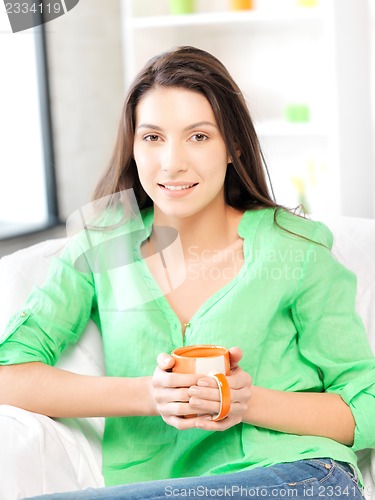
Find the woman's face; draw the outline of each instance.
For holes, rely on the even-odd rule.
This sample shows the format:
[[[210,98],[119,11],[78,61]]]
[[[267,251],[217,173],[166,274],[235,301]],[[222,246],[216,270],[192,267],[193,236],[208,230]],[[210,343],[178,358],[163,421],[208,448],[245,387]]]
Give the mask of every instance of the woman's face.
[[[224,182],[228,161],[228,156],[225,144],[219,129],[211,106],[204,96],[196,92],[180,88],[156,87],[145,94],[137,105],[134,144],[134,157],[142,186],[153,201],[156,209],[169,216],[186,217],[196,214],[202,210],[213,209],[224,205]]]

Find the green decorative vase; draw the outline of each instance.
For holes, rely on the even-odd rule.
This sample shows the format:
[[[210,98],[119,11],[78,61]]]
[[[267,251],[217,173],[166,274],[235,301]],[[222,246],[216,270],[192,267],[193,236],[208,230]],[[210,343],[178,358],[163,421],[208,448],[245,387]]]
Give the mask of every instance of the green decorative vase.
[[[195,6],[195,0],[169,0],[169,10],[172,15],[179,15],[190,14],[194,12]]]
[[[295,123],[305,123],[310,121],[310,110],[308,105],[301,103],[293,103],[287,105],[284,112],[285,113],[285,117],[288,122]]]

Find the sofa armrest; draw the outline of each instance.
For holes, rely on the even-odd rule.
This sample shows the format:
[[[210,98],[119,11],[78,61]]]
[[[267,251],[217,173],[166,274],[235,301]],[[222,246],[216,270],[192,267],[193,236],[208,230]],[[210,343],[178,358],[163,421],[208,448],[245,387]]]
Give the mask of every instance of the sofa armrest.
[[[102,487],[104,483],[97,455],[85,436],[78,420],[68,419],[63,422],[53,420],[46,416],[33,413],[14,407],[3,405],[0,409],[0,440],[1,444],[0,463],[1,476],[0,487],[0,498],[10,500],[17,500],[22,498],[47,493],[61,492],[82,489],[90,487]],[[101,435],[99,431],[96,436],[91,435],[91,441],[95,441],[100,448]],[[102,425],[98,422],[98,429]]]
[[[1,479],[0,484],[0,499],[12,500],[41,494],[81,489],[89,487],[100,487],[104,484],[101,472],[101,445],[104,422],[104,418],[78,419],[53,419],[17,408],[5,405],[0,407],[0,441],[1,445],[0,460]],[[4,328],[11,314],[22,307],[33,286],[40,286],[46,277],[51,257],[59,254],[64,247],[66,239],[56,239],[37,244],[0,259],[0,329]],[[87,375],[104,375],[103,349],[99,332],[95,324],[91,320],[78,343],[66,349],[57,364],[60,368]]]

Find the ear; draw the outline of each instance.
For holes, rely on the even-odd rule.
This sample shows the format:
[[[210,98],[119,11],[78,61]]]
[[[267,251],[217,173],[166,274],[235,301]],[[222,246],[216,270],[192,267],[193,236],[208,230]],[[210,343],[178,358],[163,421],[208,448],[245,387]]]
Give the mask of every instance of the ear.
[[[238,159],[241,155],[241,151],[236,143],[235,147],[236,145],[236,156]],[[232,163],[232,161],[233,161],[231,156],[229,156],[228,159],[228,163]]]

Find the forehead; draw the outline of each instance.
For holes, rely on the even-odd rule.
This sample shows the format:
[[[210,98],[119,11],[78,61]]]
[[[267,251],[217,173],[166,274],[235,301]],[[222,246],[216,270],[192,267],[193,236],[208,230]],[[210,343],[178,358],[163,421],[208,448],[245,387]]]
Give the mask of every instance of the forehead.
[[[215,116],[211,106],[206,97],[197,92],[183,88],[169,87],[157,87],[148,91],[140,100],[137,105],[135,110],[136,126],[144,122],[162,126],[179,126],[184,127],[190,124],[202,121],[210,121],[216,125]]]

